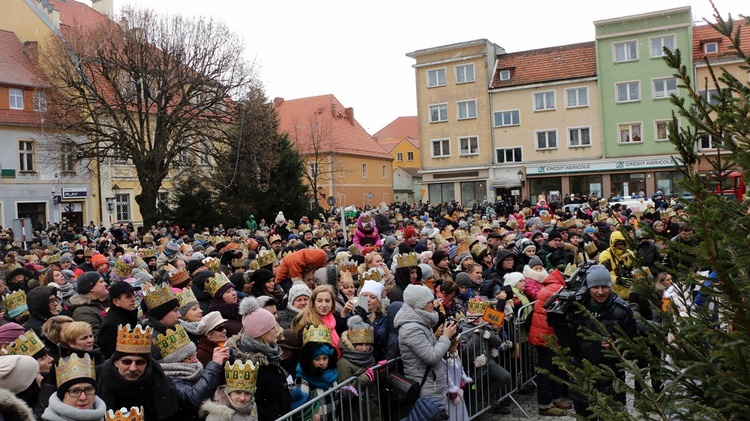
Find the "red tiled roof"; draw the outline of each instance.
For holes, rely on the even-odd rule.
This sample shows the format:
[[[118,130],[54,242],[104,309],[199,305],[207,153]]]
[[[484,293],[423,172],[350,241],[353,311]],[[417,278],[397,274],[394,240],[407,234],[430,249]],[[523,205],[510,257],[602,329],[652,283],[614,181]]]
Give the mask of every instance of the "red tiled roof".
[[[491,88],[499,88],[524,85],[545,82],[558,81],[596,76],[595,42],[580,43],[499,55],[497,61],[497,65],[493,77]],[[511,76],[509,80],[499,81],[499,70],[511,70]]]
[[[736,58],[734,54],[729,48],[731,44],[727,38],[720,34],[713,28],[707,24],[706,25],[696,26],[693,29],[693,58],[694,62],[701,62],[705,56],[712,61],[727,57]],[[743,52],[750,53],[750,27],[746,26],[742,26],[745,20],[737,19],[734,23],[734,28],[741,27],[741,38],[740,47]],[[703,45],[708,42],[717,42],[718,52],[711,54],[704,54]]]
[[[406,137],[406,138],[419,139],[418,126],[418,116],[402,116],[397,118],[377,132],[372,136],[380,143],[390,140],[400,140]]]
[[[30,88],[39,87],[44,87],[46,84],[41,70],[38,65],[34,64],[23,52],[23,46],[20,41],[14,33],[9,31],[0,30],[0,83],[7,86],[26,87]]]
[[[350,120],[347,114],[347,109],[331,94],[319,96],[289,100],[277,98],[274,102],[280,121],[280,131],[288,133],[291,141],[298,142],[299,151],[303,152],[311,150],[313,146],[309,136],[311,122],[317,122],[318,126],[324,134],[316,137],[322,140],[319,150],[327,151],[331,149],[335,152],[380,158],[393,159],[390,155],[378,144],[354,118]]]
[[[59,0],[49,0],[49,1],[59,13],[61,26],[67,26],[71,27],[93,25],[107,19],[106,17],[88,5],[74,0],[67,0],[63,1]]]

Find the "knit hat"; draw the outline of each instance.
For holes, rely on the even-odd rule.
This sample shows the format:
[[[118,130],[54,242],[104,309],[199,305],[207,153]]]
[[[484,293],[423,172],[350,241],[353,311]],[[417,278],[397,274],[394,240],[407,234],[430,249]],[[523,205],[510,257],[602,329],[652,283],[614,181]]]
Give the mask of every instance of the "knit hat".
[[[171,240],[166,246],[164,250],[164,254],[169,257],[171,257],[178,253],[180,250],[180,246],[175,240]]]
[[[284,216],[283,211],[280,211],[275,219],[275,223],[278,225],[282,225],[286,223],[286,220]]]
[[[519,282],[525,280],[525,276],[520,272],[513,272],[506,274],[504,277],[504,285],[514,287],[516,287]]]
[[[288,295],[288,303],[293,304],[296,299],[300,296],[304,295],[311,298],[312,292],[308,286],[303,282],[295,282],[290,289]]]
[[[367,280],[362,287],[359,293],[360,295],[364,293],[368,293],[372,294],[381,302],[382,293],[385,287],[380,283],[375,281]]]
[[[146,282],[150,282],[154,280],[154,278],[151,274],[144,270],[133,270],[132,275],[135,280],[136,285],[142,285],[146,283]]]
[[[588,227],[584,229],[583,233],[586,234],[598,234],[598,229],[597,231],[596,227]]]
[[[387,236],[384,242],[384,243],[386,246],[390,246],[398,244],[398,240],[393,236]]]
[[[433,300],[434,296],[432,291],[428,287],[424,286],[411,284],[405,290],[403,294],[404,302],[416,309],[422,309]]]
[[[245,334],[251,338],[257,338],[265,334],[276,326],[276,320],[273,314],[261,307],[255,297],[250,296],[245,298],[240,302],[239,313],[242,317],[242,324]]]
[[[60,257],[60,263],[72,263],[73,261],[73,256],[69,253],[63,253]]]
[[[443,259],[449,257],[446,253],[441,250],[435,250],[433,253],[432,258],[433,263],[436,267]]]
[[[204,336],[209,332],[214,329],[218,326],[227,321],[227,319],[224,319],[219,311],[213,311],[203,316],[203,317],[198,324],[197,331],[199,335]]]
[[[547,239],[548,242],[552,241],[556,239],[560,239],[562,238],[560,232],[556,230],[551,230],[553,231],[549,232]]]
[[[417,231],[416,230],[413,226],[408,226],[404,231],[403,235],[404,239],[407,239],[418,235]]]
[[[538,256],[534,256],[529,260],[528,265],[531,269],[532,268],[536,266],[543,266],[543,264],[541,260]]]
[[[33,357],[24,355],[9,355],[0,357],[0,388],[9,389],[12,393],[17,394],[24,391],[31,385],[39,371],[39,364]]]
[[[203,266],[204,266],[203,259],[192,259],[186,263],[186,271],[191,275],[198,269]]]
[[[109,263],[106,257],[102,254],[96,254],[91,256],[91,265],[94,267],[95,271],[100,265]]]
[[[0,344],[4,344],[11,343],[25,332],[22,326],[16,323],[12,322],[8,322],[0,326]]]
[[[459,255],[458,256],[458,266],[460,267],[464,261],[465,260],[470,258],[473,259],[473,258],[470,252],[466,252],[468,253],[463,253]]]
[[[588,288],[599,286],[611,287],[611,279],[610,272],[602,265],[593,265],[588,269],[586,277],[586,282]]]
[[[77,282],[77,293],[83,295],[88,294],[93,288],[102,276],[97,272],[86,272],[78,277]],[[101,254],[96,256],[102,256]]]
[[[465,272],[459,272],[456,276],[456,285],[459,287],[471,287],[472,283],[471,278],[469,274]]]
[[[434,276],[434,272],[433,268],[429,265],[425,264],[421,264],[417,265],[419,266],[422,272],[422,279],[420,280],[424,281],[433,277]]]
[[[456,244],[451,244],[449,250],[449,256],[451,261],[456,257],[457,253],[457,248]]]

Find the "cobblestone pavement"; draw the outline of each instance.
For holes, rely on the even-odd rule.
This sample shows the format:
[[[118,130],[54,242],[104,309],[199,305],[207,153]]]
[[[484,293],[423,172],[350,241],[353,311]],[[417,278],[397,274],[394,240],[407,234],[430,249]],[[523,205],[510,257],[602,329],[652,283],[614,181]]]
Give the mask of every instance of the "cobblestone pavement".
[[[538,415],[538,410],[536,392],[525,394],[517,393],[512,396],[528,415],[528,419],[516,405],[511,404],[511,415],[504,415],[494,414],[489,410],[476,419],[480,421],[500,421],[543,420],[549,421],[553,420],[568,421],[575,421],[574,412],[572,409],[568,411],[572,416],[557,417],[543,416]]]

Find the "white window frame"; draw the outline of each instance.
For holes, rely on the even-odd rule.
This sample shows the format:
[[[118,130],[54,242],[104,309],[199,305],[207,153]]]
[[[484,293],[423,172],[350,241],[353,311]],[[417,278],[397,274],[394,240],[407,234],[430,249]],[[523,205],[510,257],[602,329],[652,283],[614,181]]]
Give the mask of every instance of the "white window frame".
[[[414,161],[414,152],[407,152],[407,161]]]
[[[627,41],[616,42],[612,44],[613,62],[616,63],[622,63],[636,61],[639,59],[639,46],[637,40],[625,40]],[[620,60],[617,59],[617,50],[618,46],[622,45],[623,46],[633,43],[635,47],[635,58],[630,58],[626,56],[624,59]],[[626,53],[630,50],[626,48],[624,51]]]
[[[442,138],[440,139],[432,139],[430,142],[430,150],[433,158],[446,158],[451,156],[450,149],[450,138]],[[435,150],[434,146],[436,143],[440,143],[441,155],[435,155]],[[447,147],[444,147],[444,142],[447,143]]]
[[[115,214],[117,221],[115,222],[123,222],[130,221],[132,216],[131,212],[130,199],[130,193],[116,193],[115,196],[116,210]]]
[[[617,123],[617,134],[618,144],[622,145],[635,144],[643,144],[643,126],[642,122],[624,122],[622,123]],[[621,126],[629,126],[629,131],[628,135],[631,140],[623,141],[621,137]],[[638,140],[632,140],[634,131],[633,129],[635,125],[639,126]]]
[[[308,165],[310,177],[315,180],[319,174],[320,174],[318,162],[309,162]]]
[[[718,42],[713,41],[715,42],[708,42],[704,44],[703,45],[703,50],[705,54],[714,54],[718,53]],[[709,46],[711,46],[714,48],[709,48]],[[713,51],[708,51],[711,50]]]
[[[35,172],[36,165],[35,158],[35,142],[32,140],[26,139],[22,139],[18,141],[19,165],[19,173],[31,173]]]
[[[470,136],[464,136],[458,137],[459,149],[459,156],[470,156],[479,155],[479,140],[477,135],[472,135]],[[463,145],[464,141],[467,141],[468,151],[465,152]],[[475,147],[472,152],[472,139],[475,143]]]
[[[535,112],[550,111],[554,111],[556,108],[556,102],[555,93],[554,89],[549,91],[545,91],[535,92],[532,95],[532,101],[533,107]],[[543,95],[544,100],[543,101],[544,103],[542,108],[537,108],[537,96]],[[547,95],[552,94],[551,107],[547,100]]]
[[[626,103],[639,102],[641,99],[640,84],[640,80],[634,80],[630,81],[624,81],[615,83],[615,95],[616,103]],[[627,87],[627,99],[621,101],[619,95],[619,87],[623,85]],[[632,84],[636,84],[637,99],[630,99],[632,93],[631,86]]]
[[[47,112],[47,107],[46,92],[42,91],[34,91],[33,96],[33,110],[37,112]]]
[[[515,110],[508,110],[498,111],[493,113],[493,127],[503,127],[520,126],[520,109]],[[497,124],[499,116],[501,119],[501,124]],[[516,122],[513,121],[514,116],[516,118]],[[509,119],[510,123],[506,123],[507,119]]]
[[[76,171],[76,146],[75,142],[69,141],[65,142],[60,142],[60,169],[61,173],[74,174]]]
[[[661,78],[652,78],[652,98],[656,100],[663,99],[669,99],[672,93],[679,95],[679,83],[676,77],[665,77]],[[667,88],[667,83],[670,81],[674,81],[675,87],[674,91]],[[663,83],[664,89],[662,90],[657,90],[657,83]]]
[[[440,68],[430,69],[426,71],[426,79],[427,77],[426,83],[428,88],[432,88],[437,87],[446,86],[446,77],[447,71],[445,67]],[[430,75],[433,73],[437,74],[436,75],[436,81],[435,85],[431,84],[431,79]],[[440,82],[439,74],[442,70],[442,85]]]
[[[428,118],[430,123],[439,123],[448,121],[448,103],[441,103],[439,104],[432,104],[428,106]],[[438,107],[438,119],[433,121],[433,108]],[[441,107],[445,107],[444,116]]]
[[[382,165],[382,177],[383,179],[387,179],[387,167],[386,165]]]
[[[669,142],[669,123],[673,120],[669,119],[659,119],[654,121],[654,138],[655,142]],[[659,125],[662,123],[666,124],[665,132],[667,137],[661,138],[658,137],[659,131]],[[680,121],[677,119],[678,129],[679,130]]]
[[[566,131],[567,135],[568,148],[584,148],[592,146],[592,135],[591,126],[580,126],[576,127],[568,127]],[[582,141],[583,137],[582,138],[583,131],[588,131],[588,143],[584,144]],[[578,144],[573,144],[573,138],[572,134],[574,131],[578,133]]]
[[[557,129],[548,129],[544,130],[538,130],[534,131],[534,144],[537,151],[549,150],[553,150],[558,149],[558,143]],[[545,134],[545,142],[546,146],[541,148],[539,146],[539,134]],[[549,134],[554,133],[555,140],[555,146],[551,147],[550,144],[550,138]]]
[[[672,48],[668,48],[673,52],[676,48],[676,36],[673,34],[667,34],[669,35],[658,36],[649,38],[649,49],[651,58],[661,58],[665,56],[663,49],[666,46],[664,41],[671,38],[672,42]],[[655,54],[654,42],[656,42],[659,41],[660,43],[657,54]]]
[[[456,116],[457,120],[462,120],[477,119],[477,107],[476,100],[466,100],[462,101],[456,101]],[[466,116],[461,117],[462,111],[466,112]],[[471,108],[471,104],[473,104],[473,116],[471,113],[472,109]]]
[[[403,162],[403,153],[399,152],[397,153],[396,154],[396,161],[399,162]]]
[[[699,90],[698,93],[703,99],[707,101],[708,104],[712,105],[716,105],[719,101],[714,97],[719,94],[717,89],[710,89],[706,90]]]
[[[471,83],[475,82],[475,72],[474,63],[466,63],[468,64],[455,65],[454,69],[456,84]],[[466,70],[464,70],[464,80],[460,80],[459,75],[459,69],[466,69],[471,69],[471,77],[470,81],[466,76],[467,74]]]
[[[362,178],[365,179],[369,176],[368,175],[367,163],[363,163],[362,166]]]
[[[503,69],[505,70],[500,70],[498,73],[498,77],[500,81],[505,81],[510,80],[511,76],[511,70],[507,69]]]
[[[18,88],[8,88],[9,98],[9,110],[24,110],[24,105],[23,90]]]
[[[523,147],[511,147],[509,148],[496,148],[495,153],[495,157],[496,163],[500,164],[505,163],[519,163],[523,162]],[[520,152],[520,160],[515,160],[515,154],[516,150]],[[498,159],[501,151],[504,159],[502,160]],[[509,160],[507,159],[509,151],[513,159]]]
[[[699,137],[697,146],[699,150],[714,150],[721,146],[721,142],[714,142],[712,135],[708,134],[704,134]],[[708,147],[703,147],[704,141],[708,141]]]
[[[566,108],[580,108],[589,107],[589,103],[588,86],[581,86],[577,87],[565,88],[565,100]],[[570,105],[570,101],[569,101],[571,93],[575,93],[575,105]],[[585,103],[581,103],[581,98],[580,91],[584,91],[584,95],[583,99]]]

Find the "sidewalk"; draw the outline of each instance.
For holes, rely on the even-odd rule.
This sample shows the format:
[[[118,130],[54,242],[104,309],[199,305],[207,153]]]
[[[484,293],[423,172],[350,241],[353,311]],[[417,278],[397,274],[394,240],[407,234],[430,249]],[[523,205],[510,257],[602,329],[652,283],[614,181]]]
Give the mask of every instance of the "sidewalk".
[[[523,394],[517,393],[512,396],[528,415],[527,419],[515,404],[511,404],[512,413],[509,415],[502,415],[494,414],[489,411],[477,418],[477,420],[484,421],[501,421],[546,420],[575,421],[574,411],[572,409],[568,411],[572,416],[559,417],[539,416],[538,411],[536,392],[528,394]]]

